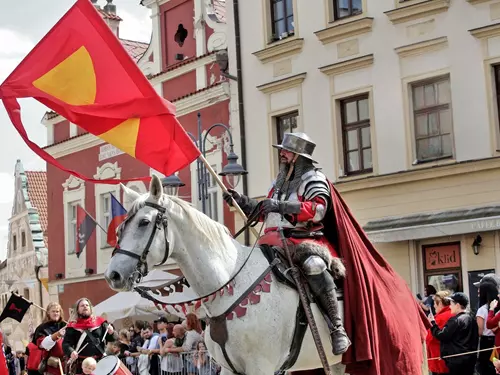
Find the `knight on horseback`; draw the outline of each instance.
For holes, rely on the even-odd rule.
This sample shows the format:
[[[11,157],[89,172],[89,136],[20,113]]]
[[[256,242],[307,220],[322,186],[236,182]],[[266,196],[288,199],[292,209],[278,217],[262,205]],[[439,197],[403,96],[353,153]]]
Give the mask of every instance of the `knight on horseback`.
[[[350,341],[343,326],[337,300],[335,279],[345,277],[345,269],[332,243],[325,234],[325,218],[333,213],[330,183],[324,174],[314,166],[312,155],[316,145],[305,133],[285,133],[281,144],[272,146],[279,149],[280,163],[279,173],[270,190],[266,199],[260,203],[261,218],[264,222],[264,235],[259,239],[258,244],[283,247],[280,231],[282,230],[290,245],[294,260],[301,268],[306,277],[316,301],[328,316],[332,324],[331,335],[334,355],[344,354],[350,345]],[[248,217],[253,213],[259,202],[233,190],[223,195],[227,203],[232,206],[231,196]]]

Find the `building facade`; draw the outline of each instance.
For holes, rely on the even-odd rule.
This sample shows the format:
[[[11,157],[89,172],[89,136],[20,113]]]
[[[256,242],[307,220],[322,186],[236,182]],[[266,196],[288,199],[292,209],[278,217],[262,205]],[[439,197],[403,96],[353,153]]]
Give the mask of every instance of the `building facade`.
[[[498,201],[500,178],[499,76],[500,68],[500,8],[496,2],[480,0],[455,1],[443,0],[385,0],[377,1],[355,0],[261,0],[239,2],[243,91],[245,110],[249,196],[264,197],[277,171],[277,155],[271,145],[280,141],[284,131],[305,131],[317,144],[315,158],[342,195],[379,250],[408,283],[414,293],[422,292],[425,285],[464,291],[475,298],[476,292],[469,284],[481,274],[490,270],[500,271],[500,208]],[[234,9],[228,6],[228,24],[234,24]]]
[[[46,172],[40,171],[25,171],[19,159],[15,166],[15,192],[12,210],[12,215],[9,221],[9,235],[7,257],[0,265],[0,309],[3,310],[6,306],[12,292],[16,293],[39,306],[44,306],[49,302],[48,287],[48,270],[47,266],[48,244],[47,231],[48,227],[47,214],[47,193]],[[4,320],[0,323],[0,328],[9,345],[16,350],[23,350],[30,335],[43,319],[44,313],[33,305],[20,323],[9,318]]]
[[[142,5],[151,9],[152,29],[151,44],[120,40],[158,93],[176,105],[177,117],[186,130],[197,137],[198,118],[204,130],[216,123],[229,124],[229,106],[230,88],[216,61],[217,51],[226,50],[224,8],[220,0],[216,2],[204,0],[179,0],[171,1],[143,0]],[[49,236],[52,246],[49,256],[50,298],[60,302],[66,313],[78,297],[87,296],[95,305],[114,294],[102,277],[111,256],[112,249],[106,242],[106,234],[98,226],[79,258],[75,255],[76,206],[80,205],[106,229],[110,220],[110,194],[114,194],[128,209],[130,202],[124,202],[120,186],[86,183],[48,164],[47,171],[49,194]],[[97,179],[129,179],[135,177],[150,176],[153,172],[149,167],[66,120],[56,113],[48,112],[42,121],[47,128],[48,145],[44,148],[64,165]],[[225,163],[229,145],[227,137],[220,129],[215,129],[207,138],[207,158],[215,170],[219,172]],[[220,191],[211,179],[209,185],[207,203],[207,212],[213,219],[226,223],[231,229],[233,224],[232,213],[223,206]],[[186,185],[179,190],[179,195],[197,205],[202,205],[198,199],[196,162],[179,172],[178,176]],[[120,20],[116,7],[110,2],[102,8],[94,1],[101,14],[118,36]],[[127,186],[143,194],[148,188],[144,182],[128,182]],[[169,263],[166,268],[171,270],[175,265]]]

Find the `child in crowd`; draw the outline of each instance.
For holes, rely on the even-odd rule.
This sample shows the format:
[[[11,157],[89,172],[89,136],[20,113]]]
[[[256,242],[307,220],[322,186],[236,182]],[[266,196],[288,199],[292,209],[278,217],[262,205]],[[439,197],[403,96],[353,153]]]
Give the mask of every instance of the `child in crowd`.
[[[86,357],[82,363],[82,370],[84,375],[94,375],[94,371],[96,370],[97,363],[95,359],[91,357]]]

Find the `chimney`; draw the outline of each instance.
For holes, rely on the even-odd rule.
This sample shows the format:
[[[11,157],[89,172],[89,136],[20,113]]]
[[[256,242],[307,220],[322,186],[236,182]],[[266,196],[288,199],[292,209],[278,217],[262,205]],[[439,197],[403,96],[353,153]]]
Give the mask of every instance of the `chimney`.
[[[119,25],[121,21],[121,19],[116,13],[116,5],[113,4],[113,0],[106,0],[107,4],[103,7],[102,12],[103,17],[105,21],[115,34],[118,38],[119,36]],[[98,0],[92,0],[96,2]]]
[[[107,2],[107,3],[104,7],[104,11],[107,13],[111,14],[116,15],[116,5],[113,4],[113,0],[106,0]]]

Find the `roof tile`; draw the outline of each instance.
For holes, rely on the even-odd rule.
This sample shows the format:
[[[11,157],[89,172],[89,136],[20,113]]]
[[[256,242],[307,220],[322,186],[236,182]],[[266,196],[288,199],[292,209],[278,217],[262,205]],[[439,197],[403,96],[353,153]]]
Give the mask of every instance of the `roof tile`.
[[[149,46],[149,44],[147,43],[142,42],[123,39],[119,38],[122,45],[128,53],[134,60],[136,62],[140,61],[139,60],[144,54]]]
[[[28,196],[31,204],[37,209],[40,220],[40,222],[44,235],[45,245],[48,249],[48,242],[47,233],[48,225],[47,202],[47,180],[45,171],[26,171]]]

